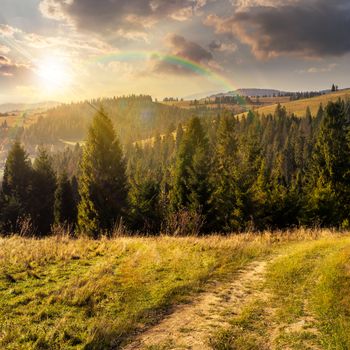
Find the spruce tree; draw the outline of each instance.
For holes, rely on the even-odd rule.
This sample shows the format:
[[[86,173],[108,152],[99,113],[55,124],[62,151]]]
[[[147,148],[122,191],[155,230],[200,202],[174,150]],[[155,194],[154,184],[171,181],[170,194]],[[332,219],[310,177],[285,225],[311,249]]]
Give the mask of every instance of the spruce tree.
[[[271,188],[269,180],[268,172],[265,160],[261,159],[260,162],[260,167],[256,175],[256,179],[251,187],[248,191],[248,206],[247,215],[250,220],[252,225],[254,229],[264,229],[271,222],[270,213],[270,202]]]
[[[33,166],[34,171],[33,173],[32,196],[32,203],[31,208],[33,223],[35,229],[38,236],[42,236],[48,234],[54,221],[54,216],[53,212],[54,208],[54,196],[56,188],[56,176],[52,165],[52,161],[50,156],[45,148],[40,147]]]
[[[138,167],[131,177],[131,186],[129,194],[130,206],[130,218],[133,230],[138,230],[144,233],[156,233],[160,231],[161,217],[161,209],[159,201],[160,191],[160,183],[151,171],[141,171],[139,167]]]
[[[15,233],[21,228],[19,227],[21,219],[29,218],[30,214],[29,210],[30,206],[31,185],[32,169],[31,163],[26,152],[22,147],[19,141],[16,141],[10,149],[5,165],[3,180],[0,196],[1,206],[1,219],[3,232],[8,233]]]
[[[125,172],[125,162],[123,156],[121,147],[118,140],[111,120],[102,109],[95,116],[89,129],[86,143],[84,147],[82,160],[80,170],[81,174],[79,178],[79,192],[81,200],[78,206],[78,223],[80,232],[91,236],[97,238],[101,232],[110,232],[116,222],[124,216],[127,202],[127,180]]]
[[[181,123],[180,123],[177,128],[176,131],[176,135],[175,146],[177,150],[178,150],[183,139],[184,133],[183,127],[182,127]]]
[[[210,166],[210,160],[208,140],[200,121],[198,117],[194,117],[190,122],[187,130],[180,145],[177,156],[174,172],[174,183],[171,195],[172,209],[174,211],[186,209],[206,215],[209,211],[209,201],[211,194],[209,178]]]
[[[60,225],[74,227],[76,220],[77,211],[72,184],[69,180],[65,171],[59,177],[57,187],[55,192],[54,215],[54,221],[56,225]]]
[[[313,153],[308,176],[308,196],[309,198],[307,210],[313,222],[317,222],[322,225],[329,226],[336,226],[340,224],[349,225],[350,201],[350,146],[347,138],[348,134],[350,118],[349,105],[341,101],[335,103],[331,102],[327,105],[326,113],[322,122]]]
[[[237,153],[238,149],[237,140],[234,130],[234,124],[232,119],[225,117],[220,119],[217,135],[217,139],[215,161],[213,180],[212,178],[214,190],[211,198],[211,202],[213,207],[213,229],[220,231],[222,230],[228,232],[240,229],[242,225],[242,205],[241,192],[239,187],[238,164],[238,160]]]

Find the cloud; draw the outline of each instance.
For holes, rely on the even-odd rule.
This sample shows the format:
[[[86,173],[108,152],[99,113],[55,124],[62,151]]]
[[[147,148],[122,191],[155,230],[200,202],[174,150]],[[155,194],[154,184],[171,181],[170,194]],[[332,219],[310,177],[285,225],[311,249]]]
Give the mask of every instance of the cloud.
[[[18,33],[18,29],[6,24],[0,24],[0,35],[5,36],[13,36],[17,31]]]
[[[309,74],[322,73],[327,73],[333,71],[337,66],[337,64],[333,63],[331,64],[326,65],[328,66],[320,67],[311,67],[307,69],[299,70],[295,71],[300,74],[305,74],[305,73]]]
[[[213,40],[209,45],[209,49],[214,52],[214,51],[225,52],[235,52],[237,49],[237,45],[234,43],[224,43],[219,40]]]
[[[10,49],[6,46],[0,44],[0,54],[6,54],[10,52]]]
[[[61,20],[65,20],[72,24],[78,29],[95,32],[97,34],[115,34],[119,31],[140,33],[160,20],[166,18],[171,18],[175,20],[182,21],[192,17],[197,10],[205,5],[206,1],[202,0],[120,0],[41,0],[39,7],[44,16],[52,19]]]
[[[98,55],[113,51],[113,47],[98,38],[90,38],[87,40],[85,35],[78,33],[73,33],[73,35],[65,36],[58,35],[56,36],[45,36],[35,33],[26,32],[18,28],[7,25],[0,25],[0,40],[2,36],[10,37],[11,39],[10,43],[14,44],[14,51],[19,50],[16,48],[20,47],[21,51],[32,52],[30,49],[41,51],[51,50],[51,52],[65,52],[65,55],[74,56],[82,55],[85,59],[87,55]],[[0,44],[0,54],[6,54],[10,52],[10,48]],[[29,57],[33,55],[25,55]]]
[[[5,56],[0,56],[0,86],[3,86],[9,89],[15,87],[19,82],[23,84],[30,81],[33,75],[33,72],[29,66],[23,64],[19,64],[11,61],[10,59]]]
[[[254,0],[236,2],[236,10],[232,16],[224,18],[211,14],[205,19],[204,23],[215,28],[215,32],[219,34],[229,34],[233,37],[237,37],[241,42],[250,46],[253,54],[260,59],[264,59],[291,54],[302,57],[341,56],[350,52],[350,38],[348,34],[350,26],[350,8],[348,0],[297,0],[281,1]]]
[[[4,56],[1,56],[0,54],[0,64],[7,64],[5,63],[9,62],[8,58]]]
[[[195,42],[189,41],[182,36],[174,34],[166,36],[166,44],[170,47],[173,54],[198,62],[207,61],[211,60],[213,57],[211,53]]]
[[[209,64],[213,59],[212,53],[196,43],[186,39],[182,36],[174,34],[170,34],[165,39],[165,45],[169,47],[171,55],[175,55],[200,64]],[[174,74],[188,74],[191,72],[181,65],[174,62],[170,62],[165,58],[153,57],[153,72],[159,73]]]

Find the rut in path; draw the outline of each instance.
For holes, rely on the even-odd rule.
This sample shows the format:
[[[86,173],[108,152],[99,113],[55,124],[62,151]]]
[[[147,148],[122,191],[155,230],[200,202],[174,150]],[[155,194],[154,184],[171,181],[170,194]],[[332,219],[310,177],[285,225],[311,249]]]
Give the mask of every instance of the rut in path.
[[[125,347],[124,350],[148,349],[184,349],[201,350],[212,349],[208,344],[208,338],[211,332],[218,328],[229,326],[228,321],[232,315],[238,314],[245,305],[254,298],[260,297],[264,297],[263,292],[259,290],[258,286],[264,282],[264,279],[267,261],[254,261],[236,274],[231,282],[227,283],[217,282],[210,291],[202,293],[198,296],[189,304],[181,305],[175,308],[175,311],[166,317],[158,324],[141,333],[133,342]]]

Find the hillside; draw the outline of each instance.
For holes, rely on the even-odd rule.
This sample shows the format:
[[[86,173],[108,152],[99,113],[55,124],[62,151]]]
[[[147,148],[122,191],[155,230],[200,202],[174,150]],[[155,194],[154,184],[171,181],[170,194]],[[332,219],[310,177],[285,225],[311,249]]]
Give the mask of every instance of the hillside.
[[[110,239],[92,240],[85,238],[71,239],[66,236],[57,236],[40,240],[20,237],[0,238],[0,348],[5,349],[27,350],[50,349],[175,349],[185,345],[194,349],[348,349],[350,345],[348,330],[350,326],[348,290],[349,286],[350,236],[329,231],[300,231],[284,233],[199,238],[193,237],[130,238],[124,237]]]
[[[316,115],[317,112],[320,105],[326,106],[328,102],[332,101],[333,102],[337,101],[339,98],[346,100],[350,98],[350,89],[346,89],[335,92],[332,92],[319,96],[307,99],[295,100],[297,101],[280,102],[281,105],[285,107],[288,113],[293,113],[297,116],[302,117],[305,115],[306,108],[309,107],[311,111],[312,115]],[[273,114],[276,108],[277,104],[271,104],[271,105],[253,109],[260,114]]]
[[[39,118],[37,122],[24,130],[22,137],[23,142],[29,146],[34,146],[41,143],[62,147],[69,142],[79,142],[85,139],[88,126],[93,116],[100,107],[103,106],[105,113],[111,117],[122,143],[131,142],[150,137],[158,133],[166,133],[170,129],[174,130],[178,123],[184,122],[191,117],[192,112],[175,106],[168,106],[152,101],[151,96],[132,96],[128,97],[108,98],[61,105],[48,110],[44,118]]]
[[[230,91],[225,93],[219,93],[211,95],[210,98],[220,97],[225,96],[236,96],[236,95],[252,97],[252,96],[257,97],[270,97],[287,94],[289,92],[273,89],[269,89],[249,88],[241,88],[234,91]]]
[[[22,103],[12,103],[0,104],[0,113],[3,113],[17,111],[15,112],[24,111],[30,111],[40,109],[46,109],[53,108],[61,104],[59,102],[51,101],[46,101],[48,102],[34,103],[30,104]]]

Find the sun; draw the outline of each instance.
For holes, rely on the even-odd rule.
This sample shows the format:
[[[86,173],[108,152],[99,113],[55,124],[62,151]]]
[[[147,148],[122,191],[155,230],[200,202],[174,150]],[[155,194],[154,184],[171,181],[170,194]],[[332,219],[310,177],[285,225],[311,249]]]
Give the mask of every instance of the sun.
[[[72,77],[68,63],[64,60],[50,57],[51,58],[46,58],[39,61],[36,71],[41,85],[46,89],[51,91],[56,90],[66,90],[71,83]]]

